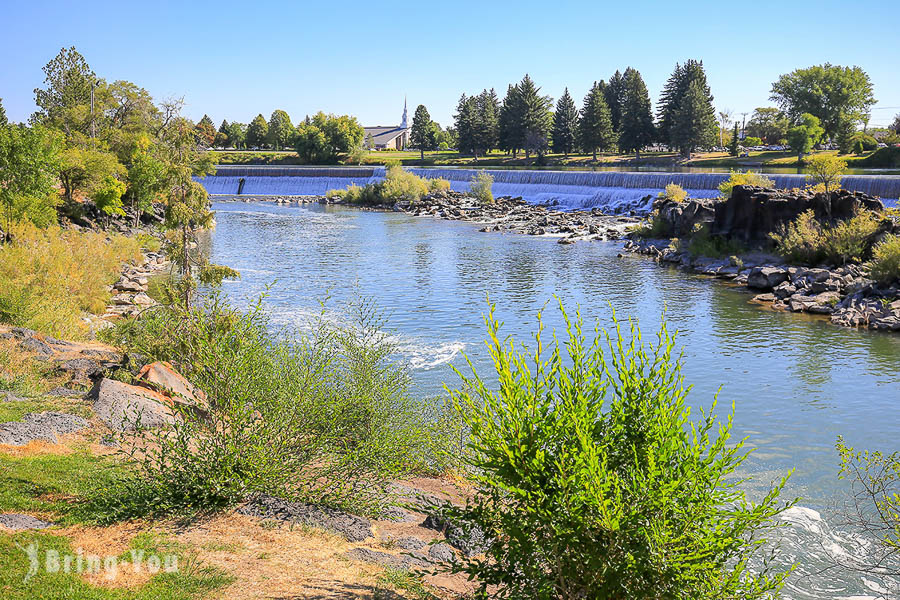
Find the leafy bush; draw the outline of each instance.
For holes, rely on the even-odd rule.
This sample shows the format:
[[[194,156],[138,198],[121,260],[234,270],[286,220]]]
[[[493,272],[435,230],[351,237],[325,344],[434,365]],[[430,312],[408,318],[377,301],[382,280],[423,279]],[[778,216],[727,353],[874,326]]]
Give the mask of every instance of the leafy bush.
[[[873,256],[870,266],[870,276],[875,280],[881,283],[890,283],[895,280],[900,280],[900,235],[892,234],[885,237],[883,241],[874,247],[872,252]]]
[[[744,252],[746,248],[738,242],[719,236],[710,236],[708,224],[698,224],[690,238],[688,245],[688,250],[692,256],[719,257],[725,257],[740,254]]]
[[[9,222],[29,222],[40,228],[45,228],[57,222],[58,218],[56,208],[59,203],[59,197],[55,191],[47,195],[34,196],[28,195],[17,195],[10,198],[8,203],[0,205],[0,220],[4,225]]]
[[[669,237],[672,233],[668,224],[654,212],[650,216],[649,220],[644,222],[640,225],[629,231],[634,237],[646,239],[656,239]]]
[[[881,148],[869,156],[861,159],[857,159],[853,161],[854,167],[883,168],[895,168],[900,167],[900,146],[891,146],[893,147]]]
[[[854,153],[859,154],[876,150],[878,147],[878,141],[872,136],[862,132],[858,132],[851,137],[852,148]]]
[[[443,191],[449,191],[451,187],[450,181],[442,178],[428,178],[427,181],[429,192],[433,193]]]
[[[355,204],[366,204],[370,205],[391,204],[400,201],[418,202],[426,194],[451,188],[449,181],[438,178],[432,179],[422,178],[403,169],[399,163],[394,162],[387,167],[385,180],[375,183],[371,183],[361,187],[353,184],[344,190],[328,190],[326,196],[340,196],[344,202]]]
[[[680,186],[674,183],[671,183],[666,186],[665,190],[659,193],[657,197],[661,199],[669,200],[675,202],[684,202],[688,197],[687,192]]]
[[[470,193],[483,204],[490,204],[494,202],[494,198],[492,190],[493,180],[493,176],[483,170],[479,170],[473,177],[470,183]]]
[[[809,210],[803,213],[793,222],[781,227],[779,231],[769,235],[775,242],[778,253],[791,262],[811,264],[827,261],[837,264],[863,260],[869,255],[873,240],[879,226],[877,219],[870,211],[863,211],[851,219],[832,226],[824,226],[817,221],[813,211]]]
[[[807,179],[820,184],[823,184],[826,192],[833,190],[838,188],[843,174],[847,167],[847,162],[834,155],[828,154],[819,154],[811,157],[807,160],[806,165],[809,172]]]
[[[449,466],[449,448],[440,428],[451,425],[440,405],[411,398],[407,371],[389,360],[393,350],[370,303],[355,304],[355,323],[344,327],[323,318],[315,320],[311,334],[296,337],[271,332],[271,325],[262,309],[262,298],[245,313],[230,306],[216,293],[192,310],[163,309],[117,327],[110,339],[152,359],[171,361],[182,374],[206,393],[212,410],[206,415],[184,409],[172,430],[140,430],[124,437],[122,447],[136,468],[133,475],[94,498],[94,510],[112,520],[152,514],[192,514],[224,508],[258,493],[374,513],[382,507],[390,479],[416,472],[439,473]]]
[[[836,264],[842,264],[861,261],[869,255],[874,237],[880,227],[878,221],[870,211],[862,211],[851,219],[825,229],[824,242],[824,252],[826,259]]]
[[[0,247],[0,321],[33,329],[59,337],[74,338],[85,335],[87,327],[81,318],[84,312],[101,313],[111,297],[106,287],[117,280],[123,262],[140,259],[139,244],[136,240],[117,235],[109,236],[100,233],[63,230],[55,226],[42,230],[30,223],[21,223],[13,226],[13,242]]]
[[[474,370],[451,395],[470,432],[468,463],[475,489],[466,507],[448,508],[448,517],[464,530],[476,526],[491,536],[486,543],[486,558],[458,558],[452,567],[476,580],[482,597],[533,599],[558,598],[768,598],[782,587],[786,573],[773,571],[767,561],[751,572],[747,561],[764,554],[762,535],[784,507],[777,500],[786,480],[781,480],[756,504],[748,501],[740,487],[744,480],[735,474],[749,454],[744,442],[730,440],[733,412],[723,424],[713,415],[716,404],[698,420],[691,420],[680,362],[674,354],[674,340],[663,324],[655,344],[645,345],[636,324],[624,335],[619,323],[611,334],[595,331],[595,342],[585,337],[580,314],[571,320],[560,304],[566,327],[561,343],[555,336],[545,348],[540,315],[533,350],[520,349],[512,340],[501,338],[492,307],[486,319],[489,347],[499,383],[493,390]]]
[[[728,180],[722,182],[718,187],[719,193],[721,198],[730,198],[734,186],[739,185],[747,185],[768,188],[774,188],[774,181],[762,174],[750,171],[742,172],[732,170]]]

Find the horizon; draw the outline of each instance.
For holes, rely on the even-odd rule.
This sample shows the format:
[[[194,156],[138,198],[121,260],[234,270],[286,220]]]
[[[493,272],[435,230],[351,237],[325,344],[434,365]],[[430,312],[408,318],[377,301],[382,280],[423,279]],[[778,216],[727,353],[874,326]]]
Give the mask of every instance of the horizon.
[[[59,2],[36,2],[7,8],[12,24],[41,23],[39,37],[27,27],[17,27],[0,41],[0,56],[6,68],[0,95],[10,121],[25,121],[35,110],[33,88],[44,87],[42,67],[63,47],[75,46],[98,76],[110,81],[127,80],[147,89],[156,100],[183,96],[186,116],[196,121],[207,113],[217,126],[223,120],[249,123],[255,115],[285,109],[294,123],[319,111],[356,116],[362,126],[399,124],[405,97],[412,115],[421,103],[443,127],[451,125],[458,97],[494,87],[500,97],[527,72],[555,102],[567,87],[578,105],[592,84],[630,66],[640,71],[648,87],[655,113],[660,92],[677,61],[703,60],[717,111],[729,108],[737,121],[758,107],[775,106],[768,98],[771,84],[783,73],[823,63],[862,67],[870,76],[877,100],[868,127],[886,127],[900,111],[900,83],[894,62],[900,54],[900,40],[894,30],[900,6],[885,0],[866,1],[850,10],[867,18],[849,30],[840,29],[848,22],[846,7],[833,0],[786,6],[767,0],[755,5],[754,16],[730,16],[710,3],[696,2],[689,6],[653,5],[655,19],[645,19],[648,10],[557,3],[551,15],[537,2],[527,2],[510,15],[502,7],[463,1],[437,7],[392,3],[389,8],[356,2],[339,10],[318,6],[279,7],[272,3],[255,3],[252,15],[238,3],[192,4],[158,3],[150,14],[134,7],[100,1],[73,15]],[[755,30],[771,23],[793,24],[784,34]],[[673,43],[672,31],[694,33]],[[311,60],[296,60],[307,47]],[[182,11],[174,17],[170,6]]]

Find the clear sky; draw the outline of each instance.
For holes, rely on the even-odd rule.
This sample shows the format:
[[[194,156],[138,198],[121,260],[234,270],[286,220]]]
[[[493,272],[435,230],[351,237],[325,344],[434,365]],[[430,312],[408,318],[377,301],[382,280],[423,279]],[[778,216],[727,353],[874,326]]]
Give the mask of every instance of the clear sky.
[[[900,0],[756,0],[752,2],[548,1],[346,1],[286,2],[248,1],[50,2],[38,0],[8,0],[2,10],[4,24],[0,44],[0,96],[11,120],[25,120],[34,109],[33,89],[43,84],[42,66],[64,46],[76,46],[97,74],[109,80],[126,79],[148,89],[155,98],[185,97],[187,115],[197,120],[207,112],[217,124],[224,118],[248,123],[258,112],[268,117],[274,109],[285,109],[294,121],[318,110],[357,116],[364,125],[397,124],[407,95],[411,113],[422,102],[441,125],[449,125],[459,94],[494,87],[502,98],[508,84],[529,73],[544,92],[557,99],[567,85],[578,105],[592,83],[630,65],[642,73],[654,101],[675,63],[691,58],[703,59],[717,107],[739,114],[767,104],[771,84],[781,73],[823,62],[863,67],[871,76],[877,100],[870,126],[885,126],[900,109]]]

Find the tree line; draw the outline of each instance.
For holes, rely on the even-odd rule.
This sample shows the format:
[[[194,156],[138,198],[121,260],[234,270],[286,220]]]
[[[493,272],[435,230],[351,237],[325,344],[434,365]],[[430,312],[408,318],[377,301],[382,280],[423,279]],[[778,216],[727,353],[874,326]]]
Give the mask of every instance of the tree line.
[[[724,108],[717,113],[702,61],[690,60],[675,66],[660,95],[655,116],[646,85],[639,71],[631,67],[615,72],[608,81],[596,80],[578,108],[567,87],[555,104],[527,74],[517,84],[509,85],[502,101],[493,88],[474,95],[463,94],[457,103],[454,126],[459,151],[477,157],[493,150],[505,151],[515,157],[520,152],[541,157],[549,151],[568,155],[573,152],[591,153],[595,161],[599,152],[639,153],[654,143],[664,144],[686,156],[697,150],[726,145],[726,136],[736,146],[739,136],[759,143],[786,144],[790,142],[789,129],[809,124],[809,115],[823,124],[820,139],[834,141],[847,152],[860,137],[859,126],[866,128],[874,98],[871,81],[863,69],[828,64],[796,70],[780,77],[772,86],[770,94],[777,107],[759,107],[736,135],[729,132],[733,114]],[[416,111],[423,119],[414,119],[411,135],[412,145],[423,151],[436,149],[428,134],[427,108],[421,104]],[[899,114],[894,128],[900,130]]]

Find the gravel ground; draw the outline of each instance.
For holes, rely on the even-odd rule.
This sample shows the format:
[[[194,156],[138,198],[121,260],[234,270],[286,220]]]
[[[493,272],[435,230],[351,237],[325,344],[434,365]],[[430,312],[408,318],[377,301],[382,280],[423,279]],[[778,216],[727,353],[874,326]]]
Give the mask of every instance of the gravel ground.
[[[44,412],[40,413],[27,413],[21,421],[8,422],[0,424],[0,444],[17,445],[25,445],[34,440],[42,440],[54,443],[58,441],[57,435],[72,433],[76,432],[88,426],[88,421],[81,417],[69,414],[56,412]]]

